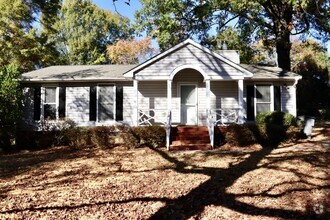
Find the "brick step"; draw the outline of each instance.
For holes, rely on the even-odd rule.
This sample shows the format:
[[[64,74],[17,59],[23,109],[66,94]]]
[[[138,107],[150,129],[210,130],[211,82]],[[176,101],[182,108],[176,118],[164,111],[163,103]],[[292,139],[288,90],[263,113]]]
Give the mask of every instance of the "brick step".
[[[174,151],[175,150],[211,150],[212,148],[210,144],[204,144],[202,145],[196,144],[192,145],[176,145],[170,146],[170,150]]]
[[[173,140],[182,140],[180,139],[189,140],[204,140],[209,139],[209,134],[197,135],[188,135],[182,134],[179,134],[171,136],[173,137]]]
[[[172,145],[197,145],[201,144],[202,145],[206,144],[210,144],[210,140],[209,139],[207,140],[178,140],[172,141]]]

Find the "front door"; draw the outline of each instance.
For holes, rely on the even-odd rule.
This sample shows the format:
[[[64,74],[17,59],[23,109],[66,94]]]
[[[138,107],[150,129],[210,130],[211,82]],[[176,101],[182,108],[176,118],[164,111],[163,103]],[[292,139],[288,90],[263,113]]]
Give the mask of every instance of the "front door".
[[[187,125],[197,125],[197,86],[195,85],[182,85],[180,86],[181,102],[181,123]]]

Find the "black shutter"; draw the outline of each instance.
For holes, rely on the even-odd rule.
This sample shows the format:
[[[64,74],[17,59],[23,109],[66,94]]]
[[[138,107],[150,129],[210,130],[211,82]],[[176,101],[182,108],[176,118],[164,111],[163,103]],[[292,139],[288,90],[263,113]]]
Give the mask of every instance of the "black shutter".
[[[94,86],[92,87],[90,87],[90,105],[89,120],[92,121],[96,121],[96,87]]]
[[[274,110],[277,111],[281,111],[281,90],[280,86],[274,86]]]
[[[247,101],[247,120],[249,121],[253,121],[255,120],[254,109],[254,89],[255,89],[253,85],[249,86],[246,87]]]
[[[65,118],[66,114],[65,116],[66,110],[66,88],[64,87],[59,87],[59,118]]]
[[[116,86],[116,121],[122,121],[123,119],[123,87],[121,86]]]
[[[34,120],[40,120],[41,112],[41,88],[39,87],[35,87],[34,90]]]

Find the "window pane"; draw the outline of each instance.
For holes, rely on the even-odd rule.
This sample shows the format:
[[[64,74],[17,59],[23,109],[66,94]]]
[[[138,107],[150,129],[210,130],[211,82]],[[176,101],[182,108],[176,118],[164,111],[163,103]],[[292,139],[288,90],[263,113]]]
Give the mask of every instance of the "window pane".
[[[262,112],[269,112],[270,110],[271,105],[267,103],[257,103],[256,106],[256,113],[258,114]]]
[[[184,104],[196,104],[196,93],[195,89],[196,87],[192,85],[183,85],[185,86],[181,86],[181,103]]]
[[[104,121],[114,119],[114,100],[115,96],[114,91],[114,87],[112,86],[101,86],[99,87],[98,100],[98,120],[100,121]]]
[[[56,103],[56,88],[45,88],[45,103]]]
[[[45,104],[44,107],[44,118],[47,119],[52,119],[50,120],[56,119],[56,104]]]
[[[270,102],[271,100],[270,93],[271,95],[270,90],[270,86],[268,85],[257,85],[256,88],[256,94],[257,102]]]

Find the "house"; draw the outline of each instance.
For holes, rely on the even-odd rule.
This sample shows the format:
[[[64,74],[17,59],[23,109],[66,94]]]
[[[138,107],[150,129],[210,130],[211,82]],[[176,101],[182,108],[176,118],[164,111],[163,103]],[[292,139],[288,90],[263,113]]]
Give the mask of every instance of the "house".
[[[76,124],[82,126],[109,125],[122,122],[135,126],[155,124],[166,125],[168,129],[167,145],[169,145],[170,131],[168,127],[178,125],[189,125],[208,126],[212,143],[213,127],[217,124],[253,122],[259,112],[278,110],[296,115],[296,84],[301,77],[297,74],[273,67],[240,64],[238,51],[212,51],[189,39],[139,65],[101,65],[53,66],[29,72],[22,75],[22,82],[25,94],[25,120],[26,124],[32,124],[43,119],[58,120],[62,118],[72,119]]]

